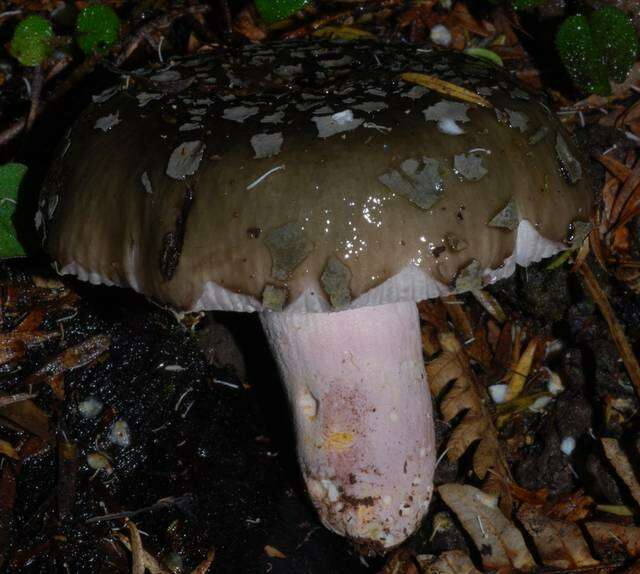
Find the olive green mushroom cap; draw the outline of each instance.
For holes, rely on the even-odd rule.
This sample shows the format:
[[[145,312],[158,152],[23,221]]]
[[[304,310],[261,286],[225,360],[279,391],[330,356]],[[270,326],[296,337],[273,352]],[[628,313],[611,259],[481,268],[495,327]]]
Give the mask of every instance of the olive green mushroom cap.
[[[516,263],[524,265],[580,242],[588,229],[591,192],[578,155],[568,135],[538,97],[522,89],[497,67],[456,54],[405,45],[322,43],[279,43],[213,51],[174,61],[160,69],[134,71],[121,85],[98,95],[67,136],[45,185],[35,223],[44,227],[46,246],[60,271],[97,283],[129,286],[159,302],[181,310],[279,310],[318,311],[425,298],[474,289],[512,273]],[[405,72],[423,73],[446,82],[444,92],[402,80]],[[453,85],[463,89],[462,97],[446,93]]]

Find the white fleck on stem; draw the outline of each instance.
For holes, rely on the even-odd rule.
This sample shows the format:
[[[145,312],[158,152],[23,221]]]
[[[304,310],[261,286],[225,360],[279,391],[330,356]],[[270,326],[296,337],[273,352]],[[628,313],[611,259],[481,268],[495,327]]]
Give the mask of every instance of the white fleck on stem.
[[[325,525],[340,534],[379,550],[396,546],[414,532],[427,510],[432,493],[435,449],[431,399],[423,363],[418,313],[415,303],[396,303],[331,313],[264,312],[261,319],[281,372],[293,412],[296,431],[298,456],[309,493]]]

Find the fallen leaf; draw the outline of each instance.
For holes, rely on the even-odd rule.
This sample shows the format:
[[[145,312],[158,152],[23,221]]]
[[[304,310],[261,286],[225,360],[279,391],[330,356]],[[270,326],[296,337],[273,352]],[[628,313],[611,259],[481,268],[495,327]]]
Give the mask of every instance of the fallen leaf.
[[[0,439],[0,454],[13,459],[19,459],[18,454],[13,446],[7,441]]]
[[[342,26],[338,27],[334,26],[327,26],[314,32],[313,36],[321,38],[326,38],[336,40],[375,40],[376,36],[370,32],[358,28],[347,26]]]
[[[597,565],[598,561],[593,558],[578,526],[571,522],[551,518],[544,513],[541,507],[523,504],[517,512],[517,517],[534,541],[539,557],[545,565],[561,569],[572,569]]]
[[[627,456],[621,448],[617,440],[612,438],[602,438],[601,440],[605,454],[607,458],[614,468],[619,476],[627,486],[636,503],[640,505],[640,484],[635,476],[633,468]]]
[[[128,520],[126,522],[130,535],[132,562],[131,574],[144,574],[145,569],[143,553],[143,548],[140,533],[135,523]]]
[[[618,516],[628,516],[630,517],[634,515],[632,509],[625,505],[615,505],[603,504],[599,504],[595,506],[597,511],[615,515]]]
[[[617,195],[613,204],[609,221],[610,226],[617,222],[625,206],[640,185],[640,161],[638,161],[629,174]]]
[[[380,574],[423,574],[417,570],[416,562],[417,558],[406,547],[401,547],[390,554],[382,570],[377,573]]]
[[[192,574],[206,574],[212,566],[215,556],[215,549],[210,549],[207,554],[206,558],[192,571]]]
[[[453,19],[457,20],[460,25],[476,35],[487,37],[491,36],[491,32],[488,29],[486,22],[480,22],[471,15],[467,6],[462,2],[456,2],[453,7],[451,15]]]
[[[244,37],[252,42],[260,42],[266,39],[267,35],[266,31],[255,23],[254,19],[250,10],[248,9],[243,9],[236,17],[233,27],[234,32]]]
[[[98,335],[89,338],[76,345],[66,349],[49,361],[26,379],[25,384],[32,384],[48,378],[54,376],[83,367],[91,363],[97,359],[109,349],[111,342],[109,337],[104,335]]]
[[[572,522],[576,522],[581,521],[591,514],[591,509],[594,502],[592,498],[586,494],[583,489],[578,489],[577,491],[563,495],[556,499],[552,505],[545,508],[545,513],[551,518]]]
[[[468,555],[464,552],[460,550],[452,550],[441,553],[439,556],[417,555],[416,559],[423,570],[425,574],[480,574],[480,571],[476,569]]]
[[[636,557],[640,555],[640,527],[632,526],[625,526],[613,523],[599,522],[585,522],[585,526],[589,534],[598,548],[602,546],[606,548],[615,549],[619,552],[623,552],[632,557]],[[602,554],[608,553],[603,551]]]
[[[623,182],[629,177],[631,170],[621,162],[610,156],[601,154],[594,158],[601,163],[609,172],[622,182]]]
[[[463,527],[472,539],[482,558],[483,564],[486,569],[514,568],[524,571],[530,571],[536,568],[535,562],[526,545],[522,534],[518,529],[501,511],[497,506],[497,499],[470,485],[452,484],[446,484],[439,487],[438,491],[445,504],[455,513]]]
[[[37,396],[36,394],[24,393],[14,393],[16,394],[8,395],[0,394],[0,408],[16,403],[28,400]]]
[[[3,418],[29,432],[49,442],[52,441],[49,416],[31,400],[20,400],[22,401],[7,405],[0,408],[0,426]]]
[[[531,369],[533,358],[535,354],[538,343],[538,340],[535,338],[530,341],[525,350],[520,357],[514,369],[510,379],[506,393],[505,400],[510,401],[517,397],[523,390]]]
[[[172,574],[163,568],[157,559],[142,548],[141,553],[144,567],[149,570],[153,574]],[[118,539],[126,548],[132,551],[132,544],[128,537],[118,531],[112,533],[114,537]]]
[[[500,478],[505,487],[512,480],[499,443],[491,415],[484,403],[479,387],[470,368],[464,351],[453,333],[442,333],[439,338],[443,353],[426,366],[427,376],[432,393],[437,397],[448,389],[440,403],[440,409],[445,421],[449,422],[465,411],[463,418],[453,431],[447,443],[447,457],[453,461],[458,460],[474,442],[480,441],[473,455],[473,471],[480,479],[484,479],[490,470]]]
[[[280,550],[275,547],[270,545],[266,545],[264,548],[265,553],[270,557],[274,558],[278,558],[282,559],[286,558],[286,555],[280,551]]]

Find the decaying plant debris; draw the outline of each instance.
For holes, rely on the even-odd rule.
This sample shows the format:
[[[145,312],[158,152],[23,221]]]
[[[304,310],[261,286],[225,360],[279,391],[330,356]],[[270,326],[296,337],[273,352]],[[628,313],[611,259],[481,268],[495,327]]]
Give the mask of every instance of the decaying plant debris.
[[[138,298],[98,294],[71,281],[56,280],[44,264],[3,264],[0,273],[0,572],[114,572],[375,572],[397,574],[539,571],[550,572],[636,572],[640,567],[640,491],[638,426],[640,307],[640,157],[640,66],[608,98],[592,97],[578,101],[552,90],[558,112],[592,156],[599,203],[588,240],[567,258],[530,268],[497,287],[461,297],[420,304],[424,351],[439,418],[438,496],[420,532],[408,544],[384,558],[364,558],[323,530],[309,509],[291,463],[283,458],[287,439],[272,425],[281,413],[269,414],[277,387],[267,383],[254,347],[244,348],[248,374],[236,360],[207,362],[195,343],[207,327],[202,317],[186,317],[182,323]],[[451,49],[490,48],[524,82],[536,90],[545,84],[520,41],[518,16],[501,6],[475,15],[463,1],[444,8],[434,1],[364,0],[353,2],[318,2],[286,21],[269,28],[261,24],[251,3],[239,11],[225,1],[168,8],[161,1],[131,11],[125,35],[109,55],[80,61],[62,59],[44,71],[42,89],[26,91],[19,71],[0,71],[5,113],[0,122],[0,144],[7,157],[18,156],[61,102],[87,85],[96,66],[124,73],[129,63],[204,49],[208,43],[235,40],[261,42],[273,38],[399,39],[424,42],[437,24],[451,32]],[[56,4],[45,0],[8,5],[0,15],[0,27],[27,11],[51,12]],[[230,350],[217,357],[239,357],[230,336],[216,335],[219,346]]]

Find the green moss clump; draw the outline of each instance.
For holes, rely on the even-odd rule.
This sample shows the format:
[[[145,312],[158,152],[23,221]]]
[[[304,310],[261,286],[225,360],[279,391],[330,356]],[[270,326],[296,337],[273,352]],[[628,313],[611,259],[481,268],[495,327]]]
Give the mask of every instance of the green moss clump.
[[[588,92],[606,96],[611,93],[610,81],[623,82],[635,60],[638,49],[638,42],[632,22],[621,10],[613,7],[607,7],[593,13],[588,17],[580,14],[568,17],[560,26],[556,35],[556,47],[564,65],[575,84]]]
[[[593,40],[587,16],[581,15],[575,15],[567,18],[560,27],[556,36],[556,47],[564,65],[575,84],[591,93],[606,95],[610,94],[610,88],[607,71],[600,53]]]
[[[16,231],[13,222],[14,215],[17,203],[18,191],[23,178],[27,170],[27,166],[19,163],[9,163],[0,166],[0,259],[25,256],[24,250],[17,238]]]
[[[36,15],[32,15],[25,18],[17,25],[10,43],[9,51],[23,66],[37,66],[43,63],[52,52],[51,41],[54,35],[51,24],[44,18]]]
[[[625,13],[615,7],[607,6],[593,13],[590,17],[590,22],[594,44],[603,55],[611,79],[617,82],[623,82],[636,59],[638,48],[638,41],[635,28]]]
[[[269,23],[276,22],[287,18],[304,7],[308,2],[310,0],[255,0],[256,7],[262,19]]]
[[[533,8],[541,5],[547,0],[512,0],[512,6],[517,10],[524,10]]]
[[[108,6],[100,4],[90,4],[79,13],[76,23],[76,40],[80,48],[85,54],[90,55],[95,53],[100,55],[106,53],[113,44],[117,41],[120,29],[120,19],[113,9]]]

